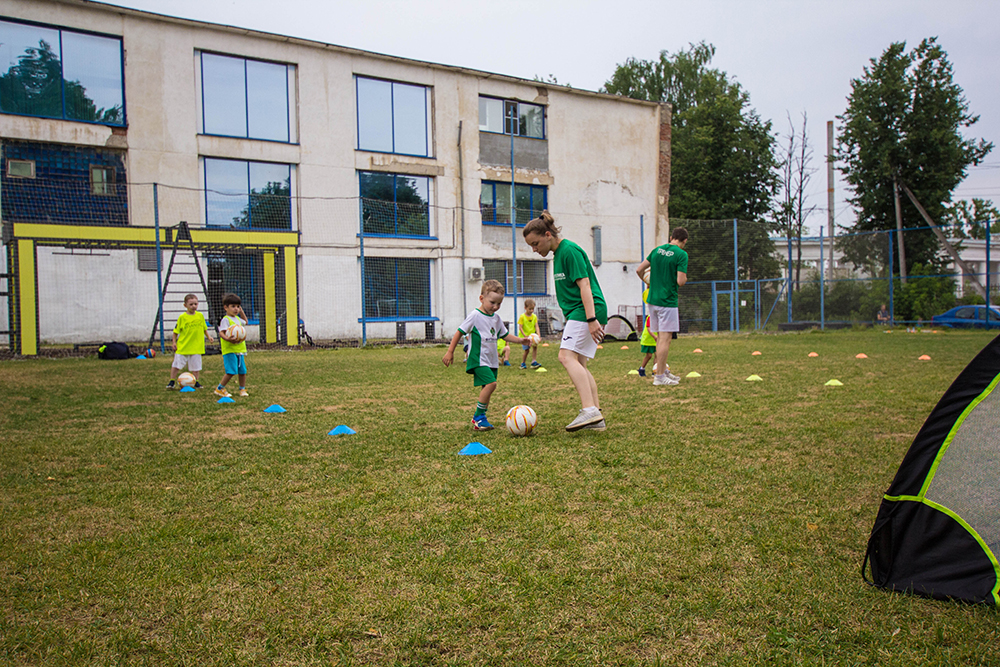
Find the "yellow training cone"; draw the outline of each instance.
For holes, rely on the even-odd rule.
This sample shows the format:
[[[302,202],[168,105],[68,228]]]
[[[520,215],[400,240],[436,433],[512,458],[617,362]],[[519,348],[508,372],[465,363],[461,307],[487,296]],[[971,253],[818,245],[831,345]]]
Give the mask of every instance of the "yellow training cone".
[[[754,351],[750,354],[753,356],[760,356],[762,353],[759,351]]]
[[[627,375],[639,375],[639,371],[634,369],[628,372]]]
[[[541,367],[535,370],[536,373],[540,373],[547,372],[547,369],[543,367]]]
[[[931,357],[925,354],[918,357],[918,360],[925,360],[923,361],[931,360]]]
[[[857,360],[858,359],[867,359],[868,357],[867,355],[863,353],[860,353],[856,355]]]
[[[623,345],[620,349],[624,350],[628,350],[630,348],[626,345]]]
[[[693,353],[701,353],[704,351],[699,348],[697,348],[693,350]]]
[[[694,371],[693,371],[689,373],[684,377],[691,378],[697,378],[702,376],[698,373]]]
[[[811,352],[806,356],[811,357],[817,357],[819,356],[818,353],[814,352]]]
[[[843,383],[836,379],[832,379],[825,383],[825,386],[843,386]]]
[[[747,380],[745,381],[762,381],[762,378],[758,375],[754,374],[745,379]]]

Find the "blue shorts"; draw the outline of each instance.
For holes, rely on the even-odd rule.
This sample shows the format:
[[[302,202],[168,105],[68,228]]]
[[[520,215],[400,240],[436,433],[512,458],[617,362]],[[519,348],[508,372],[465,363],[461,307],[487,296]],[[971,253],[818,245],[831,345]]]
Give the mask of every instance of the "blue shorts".
[[[241,353],[228,353],[223,355],[224,372],[229,375],[247,375],[247,367],[245,361],[245,354]]]

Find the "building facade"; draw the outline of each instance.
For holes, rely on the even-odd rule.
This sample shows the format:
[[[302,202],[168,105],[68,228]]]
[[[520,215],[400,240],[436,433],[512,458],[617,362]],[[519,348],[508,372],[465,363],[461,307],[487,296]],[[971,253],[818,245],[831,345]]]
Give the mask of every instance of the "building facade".
[[[10,330],[17,331],[31,315],[26,264],[30,259],[36,278],[36,340],[45,343],[145,339],[154,321],[170,254],[163,246],[156,262],[160,230],[185,222],[196,232],[207,316],[217,319],[221,291],[237,291],[249,307],[251,335],[272,343],[282,321],[303,320],[314,339],[448,336],[476,304],[482,279],[498,277],[508,286],[503,319],[513,319],[527,296],[544,306],[555,306],[550,262],[532,255],[518,227],[547,207],[566,236],[590,251],[611,310],[642,302],[633,269],[647,251],[668,237],[666,210],[669,180],[669,107],[490,73],[405,59],[289,37],[168,17],[80,0],[0,0],[0,149],[3,161],[0,202],[17,303],[10,310]],[[94,235],[81,226],[158,229],[154,235]],[[42,241],[55,225],[66,225],[66,238]],[[246,233],[210,237],[211,230]]]

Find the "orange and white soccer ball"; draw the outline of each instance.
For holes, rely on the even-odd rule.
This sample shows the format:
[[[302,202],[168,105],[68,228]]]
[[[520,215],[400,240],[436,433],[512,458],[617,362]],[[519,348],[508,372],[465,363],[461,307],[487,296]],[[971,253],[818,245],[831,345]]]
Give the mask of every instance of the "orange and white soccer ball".
[[[647,267],[644,271],[642,276],[641,278],[644,283],[648,285],[650,284],[650,273],[651,267]]]
[[[178,376],[177,380],[181,387],[193,387],[196,383],[197,380],[193,374],[189,372],[183,372]]]
[[[246,331],[244,326],[240,325],[233,325],[228,328],[228,335],[238,343],[243,342],[246,338]]]
[[[518,405],[511,408],[506,415],[506,425],[509,432],[515,436],[528,436],[533,432],[537,424],[537,416],[534,410],[528,406],[524,405]]]
[[[539,334],[535,333],[531,333],[528,337],[529,343],[532,345],[538,345],[541,340]]]

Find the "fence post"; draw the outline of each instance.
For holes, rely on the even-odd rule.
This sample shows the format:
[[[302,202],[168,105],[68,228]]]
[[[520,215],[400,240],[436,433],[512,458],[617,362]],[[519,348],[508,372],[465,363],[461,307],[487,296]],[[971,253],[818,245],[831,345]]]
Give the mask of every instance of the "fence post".
[[[718,329],[717,295],[717,281],[713,280],[711,283],[711,295],[712,293],[711,302],[712,324],[712,331],[717,333]]]
[[[825,330],[825,289],[824,276],[825,272],[824,251],[824,245],[823,228],[820,226],[820,300],[821,330]]]
[[[787,306],[787,321],[790,325],[792,321],[792,243],[790,230],[789,228],[788,239],[788,263],[787,286],[787,292],[786,296]]]
[[[156,263],[157,269],[158,299],[159,325],[160,353],[165,352],[165,338],[163,304],[163,287],[162,264],[162,254],[160,240],[160,229],[158,207],[158,184],[153,182],[154,218]]]
[[[359,238],[361,293],[361,304],[362,308],[361,313],[362,335],[361,346],[363,347],[367,345],[366,328],[367,321],[366,314],[365,266],[364,245],[364,239],[365,235],[364,228],[364,217],[363,213],[364,207],[363,199],[359,201],[359,225],[360,231]],[[288,326],[286,313],[286,331]]]
[[[891,229],[888,233],[888,246],[889,300],[889,307],[890,325],[895,326],[894,317],[894,282],[892,269],[894,264],[893,237],[893,232]]]
[[[990,294],[991,286],[990,259],[991,233],[990,228],[991,222],[987,220],[986,225],[986,270],[985,285],[987,313],[988,318],[991,302]]]
[[[740,331],[739,294],[738,258],[738,221],[735,217],[733,220],[734,246],[734,288],[735,300],[733,303],[733,309],[735,313],[735,329],[738,334]]]

